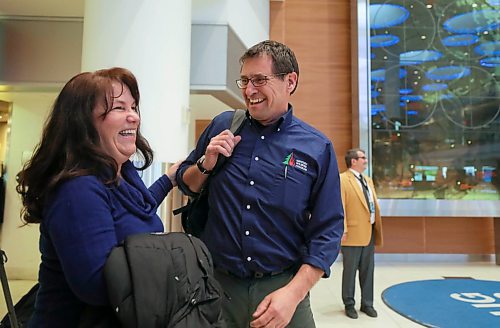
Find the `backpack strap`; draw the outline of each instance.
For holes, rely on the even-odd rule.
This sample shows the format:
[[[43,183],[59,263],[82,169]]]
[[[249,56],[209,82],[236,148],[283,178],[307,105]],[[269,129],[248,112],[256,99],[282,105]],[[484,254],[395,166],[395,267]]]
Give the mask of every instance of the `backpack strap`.
[[[236,109],[233,115],[232,122],[231,121],[230,131],[235,135],[239,134],[244,124],[242,123],[245,121],[246,115],[246,111],[242,109]]]
[[[233,114],[233,115],[229,129],[234,135],[238,135],[245,124],[246,115],[246,111],[242,109],[236,109]],[[204,187],[206,187],[211,177],[218,173],[228,158],[220,154],[219,155],[217,161],[212,173],[206,181]]]
[[[173,210],[173,215],[182,214],[183,226],[185,230],[187,228],[183,220],[187,220],[187,216],[183,213],[189,213],[193,204],[192,201],[203,196],[204,194],[205,198],[208,191],[208,186],[212,177],[219,172],[227,159],[225,156],[219,154],[216,164],[213,169],[211,174],[210,174],[198,193],[194,196],[190,198],[187,204],[179,208]],[[246,116],[246,110],[240,109],[236,109],[233,114],[229,127],[230,131],[235,135],[238,135],[245,124]]]

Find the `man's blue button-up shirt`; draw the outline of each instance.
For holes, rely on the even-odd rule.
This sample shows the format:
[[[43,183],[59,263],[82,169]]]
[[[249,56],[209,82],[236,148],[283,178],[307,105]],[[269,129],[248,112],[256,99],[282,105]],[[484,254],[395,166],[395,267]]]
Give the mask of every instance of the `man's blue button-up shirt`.
[[[291,108],[273,125],[263,126],[251,118],[247,112],[247,118],[240,133],[241,140],[218,174],[212,177],[209,187],[209,216],[202,238],[211,252],[216,266],[241,277],[249,277],[255,272],[278,272],[289,267],[306,263],[323,270],[326,277],[330,275],[330,267],[338,256],[343,229],[343,209],[341,201],[339,173],[335,154],[330,140],[317,130],[295,117]],[[187,168],[203,155],[210,139],[229,127],[232,119],[232,112],[224,112],[215,118],[200,137],[196,148],[181,166],[177,176],[178,185],[184,192],[189,193],[188,187],[183,183],[181,178]]]

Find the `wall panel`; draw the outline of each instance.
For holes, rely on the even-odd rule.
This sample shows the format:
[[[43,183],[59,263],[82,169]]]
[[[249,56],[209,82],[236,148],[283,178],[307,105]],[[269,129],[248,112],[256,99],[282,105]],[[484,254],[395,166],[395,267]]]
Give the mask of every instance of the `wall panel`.
[[[351,146],[351,84],[350,45],[350,3],[345,1],[293,0],[289,0],[282,2],[271,2],[270,38],[283,42],[290,46],[298,58],[300,70],[299,88],[291,99],[297,116],[320,130],[333,141],[340,167],[344,169],[343,153]]]
[[[420,217],[411,218],[399,217],[390,217],[388,218],[383,218],[383,225],[384,243],[382,247],[377,247],[376,251],[379,253],[425,253],[426,249],[425,244],[425,221]]]
[[[455,217],[451,218],[431,217],[425,217],[426,247],[426,252],[433,253],[460,254],[464,252],[468,254],[489,254],[494,253],[493,218],[461,218]]]
[[[383,253],[418,253],[441,254],[493,254],[495,245],[494,243],[493,218],[419,217],[383,217],[384,243],[383,247],[378,247],[376,252]]]

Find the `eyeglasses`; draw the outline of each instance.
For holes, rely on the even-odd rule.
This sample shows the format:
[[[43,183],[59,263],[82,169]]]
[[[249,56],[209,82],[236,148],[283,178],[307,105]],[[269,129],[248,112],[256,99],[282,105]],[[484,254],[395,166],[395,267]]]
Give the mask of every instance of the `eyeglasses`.
[[[259,75],[255,76],[250,79],[244,77],[237,80],[236,81],[238,88],[242,89],[247,88],[249,82],[251,82],[254,87],[260,87],[266,85],[267,83],[272,77],[281,76],[288,74],[289,73],[277,73],[279,74],[263,75]]]
[[[366,160],[368,158],[365,156],[361,156],[363,157],[356,157],[355,159],[357,160],[362,159]]]

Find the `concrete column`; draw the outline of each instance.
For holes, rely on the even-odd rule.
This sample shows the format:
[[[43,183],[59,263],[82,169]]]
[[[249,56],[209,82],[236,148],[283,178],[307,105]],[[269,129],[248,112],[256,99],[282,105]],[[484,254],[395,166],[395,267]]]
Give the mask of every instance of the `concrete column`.
[[[124,67],[132,71],[138,80],[141,97],[140,107],[142,116],[141,131],[148,140],[155,153],[155,162],[174,162],[186,155],[187,144],[189,96],[191,17],[191,0],[164,0],[148,1],[126,0],[86,0],[85,5],[82,56],[82,71],[90,71],[117,66]]]
[[[192,14],[192,20],[193,24],[206,24],[229,25],[247,48],[248,48],[261,41],[269,39],[270,11],[269,0],[192,0],[193,5]]]

